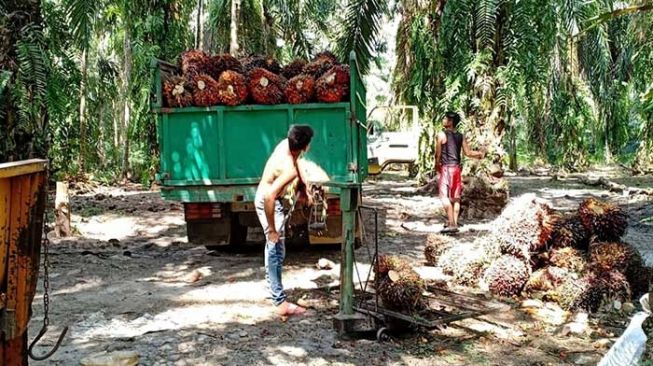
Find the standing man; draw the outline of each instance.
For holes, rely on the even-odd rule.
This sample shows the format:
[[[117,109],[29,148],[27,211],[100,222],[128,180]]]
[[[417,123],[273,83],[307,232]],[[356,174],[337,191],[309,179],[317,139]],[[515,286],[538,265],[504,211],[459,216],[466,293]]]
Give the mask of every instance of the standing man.
[[[308,150],[313,134],[311,127],[303,125],[292,125],[286,139],[282,140],[276,147],[266,164],[256,193],[255,204],[257,215],[262,225],[266,237],[265,254],[265,260],[266,278],[272,299],[279,315],[284,316],[299,315],[305,313],[306,309],[288,302],[282,284],[282,267],[285,256],[284,217],[285,219],[281,198],[289,184],[296,178],[301,179],[297,165],[297,161],[300,155]]]
[[[438,133],[436,140],[436,170],[439,174],[438,184],[439,194],[448,217],[448,223],[442,231],[442,233],[453,233],[458,232],[458,218],[460,210],[460,200],[462,192],[461,163],[461,148],[467,157],[479,159],[485,158],[486,150],[474,151],[470,149],[467,139],[461,133],[457,131],[457,127],[460,121],[460,116],[455,112],[447,112],[443,122],[444,130]]]

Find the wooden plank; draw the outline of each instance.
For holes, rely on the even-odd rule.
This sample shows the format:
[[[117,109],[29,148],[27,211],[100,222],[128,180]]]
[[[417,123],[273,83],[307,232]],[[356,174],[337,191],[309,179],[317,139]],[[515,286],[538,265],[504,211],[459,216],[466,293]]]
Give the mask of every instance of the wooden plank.
[[[8,178],[13,177],[40,172],[46,170],[47,166],[47,160],[39,159],[32,159],[28,160],[6,163],[0,164],[0,178]]]
[[[4,283],[7,269],[8,241],[9,220],[10,200],[10,194],[11,190],[10,179],[0,179],[0,284]],[[0,289],[0,294],[4,292]],[[4,307],[1,305],[0,309]]]

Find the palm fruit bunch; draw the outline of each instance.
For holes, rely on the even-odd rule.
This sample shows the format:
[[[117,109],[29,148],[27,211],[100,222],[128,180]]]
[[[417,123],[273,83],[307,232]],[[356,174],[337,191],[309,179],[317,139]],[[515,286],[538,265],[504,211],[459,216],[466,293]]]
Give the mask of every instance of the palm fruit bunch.
[[[304,68],[308,62],[306,60],[299,58],[294,60],[289,64],[284,67],[281,71],[281,75],[288,79],[290,79],[303,73]]]
[[[378,280],[378,285],[377,292],[383,303],[386,306],[391,310],[412,312],[423,308],[425,305],[422,295],[425,289],[424,281],[420,277],[406,261],[396,256],[385,256],[383,255],[378,257],[377,267],[375,269],[375,275]]]
[[[456,263],[460,266],[454,273],[451,280],[452,283],[458,285],[471,287],[476,286],[482,277],[485,267],[484,258],[480,256],[471,255],[460,258],[462,259]]]
[[[437,260],[437,266],[442,268],[444,274],[452,276],[462,269],[462,262],[464,258],[470,251],[470,246],[452,246],[441,254]]]
[[[245,74],[244,68],[241,62],[236,58],[228,54],[221,54],[214,57],[219,57],[222,71],[228,71],[226,70],[234,71],[241,74]]]
[[[539,219],[541,208],[541,203],[537,201],[534,195],[524,195],[512,201],[495,221],[494,226],[493,233],[499,243],[500,250],[504,254],[508,254],[516,256],[530,262],[530,256],[531,248],[536,248],[540,247],[540,226]]]
[[[262,68],[276,74],[279,74],[281,70],[279,63],[274,58],[258,55],[251,55],[251,56],[241,59],[241,63],[244,69],[245,73],[249,74],[253,69],[258,68]]]
[[[316,93],[318,101],[329,103],[334,103],[342,101],[345,97],[349,95],[349,67],[345,65],[336,65],[318,79],[316,83]]]
[[[493,262],[485,272],[484,276],[484,280],[493,294],[506,297],[515,295],[519,293],[527,282],[529,278],[530,273],[529,269],[523,260],[511,255],[504,255]]]
[[[325,51],[318,54],[312,59],[310,63],[307,63],[303,70],[303,73],[308,74],[312,76],[317,79],[319,78],[328,71],[334,66],[338,64],[337,58],[332,52]]]
[[[587,310],[594,312],[598,310],[602,302],[603,297],[601,291],[601,287],[599,282],[594,274],[589,274],[580,278],[573,277],[569,277],[559,286],[555,290],[547,292],[547,299],[557,302],[564,310],[573,310],[580,309]]]
[[[627,216],[622,209],[617,206],[607,202],[598,200],[594,198],[589,198],[582,202],[578,211],[582,222],[586,229],[596,236],[599,240],[612,241],[618,240],[624,235],[627,228]]]
[[[163,84],[163,93],[166,106],[175,108],[191,106],[193,103],[193,98],[191,85],[188,79],[182,76],[172,75],[165,80]]]
[[[207,74],[199,74],[192,77],[193,95],[193,101],[196,106],[211,106],[219,104],[219,94],[217,82]]]
[[[565,247],[563,248],[557,248],[552,250],[549,254],[549,263],[554,266],[567,269],[572,272],[579,273],[583,272],[587,265],[587,261],[583,252],[574,248],[570,247]]]
[[[589,243],[589,233],[583,224],[579,215],[575,214],[564,218],[558,222],[552,233],[550,242],[552,247],[574,247],[583,250],[587,250]]]
[[[179,66],[183,74],[189,77],[194,76],[198,74],[206,73],[210,67],[211,60],[209,56],[204,52],[200,50],[187,50],[181,54],[180,58],[180,62]]]
[[[637,249],[627,243],[615,242],[593,243],[590,248],[590,260],[594,268],[598,271],[610,271],[614,270],[619,271],[625,275],[631,287],[633,296],[639,296],[644,293],[648,292],[650,282],[653,271],[650,267],[646,267],[640,254]]]
[[[256,103],[263,104],[280,104],[284,99],[284,91],[286,84],[286,80],[282,77],[262,68],[254,68],[249,75],[249,86],[252,98]]]
[[[296,104],[307,103],[313,99],[315,92],[315,80],[309,75],[300,74],[300,75],[294,77],[289,80],[285,89],[284,92],[286,99],[290,104]]]
[[[567,269],[553,266],[542,268],[534,272],[530,277],[523,290],[529,293],[540,292],[545,292],[552,291],[563,283],[571,274]]]
[[[629,283],[625,275],[618,271],[612,270],[614,271],[602,271],[597,273],[596,275],[599,282],[600,289],[605,301],[606,299],[611,305],[613,301],[618,300],[624,302],[631,299],[632,295]]]
[[[540,232],[539,241],[533,244],[532,242],[531,251],[539,251],[545,249],[551,242],[554,230],[558,227],[562,217],[559,213],[546,204],[542,204],[538,213],[538,218],[540,225]]]
[[[249,94],[246,79],[243,75],[231,70],[228,70],[221,73],[217,83],[218,97],[220,104],[231,106],[239,105],[245,102]]]
[[[590,260],[595,268],[602,270],[618,270],[624,272],[632,265],[641,264],[641,257],[636,249],[629,244],[618,242],[603,242],[599,243],[593,243],[590,248]]]
[[[439,234],[433,233],[427,234],[424,253],[427,263],[432,266],[436,266],[438,261],[439,256],[444,253],[444,251],[450,248],[453,242],[451,238],[447,236]]]
[[[482,253],[486,263],[490,263],[499,258],[502,254],[500,246],[500,242],[494,234],[486,235],[480,236],[474,240],[474,246]]]

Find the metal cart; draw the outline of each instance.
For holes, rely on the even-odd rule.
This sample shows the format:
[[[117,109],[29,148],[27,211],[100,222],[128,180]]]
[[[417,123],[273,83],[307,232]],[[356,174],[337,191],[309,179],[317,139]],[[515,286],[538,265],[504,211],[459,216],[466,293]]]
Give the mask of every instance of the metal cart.
[[[343,240],[341,260],[339,312],[334,319],[334,327],[341,338],[354,338],[374,332],[379,341],[387,339],[389,330],[393,329],[394,324],[400,324],[428,330],[440,328],[452,322],[505,310],[510,306],[472,295],[461,294],[428,285],[423,295],[427,307],[419,312],[408,314],[391,310],[383,307],[375,291],[377,279],[371,280],[374,268],[378,265],[377,260],[379,253],[378,228],[378,212],[375,208],[361,205],[361,185],[357,183],[328,182],[323,185],[340,188],[343,222]],[[372,212],[374,216],[374,232],[373,246],[363,234],[363,247],[366,248],[367,259],[371,265],[364,279],[358,268],[354,248],[357,222],[362,225],[362,211]],[[357,278],[357,286],[354,285],[354,273]]]

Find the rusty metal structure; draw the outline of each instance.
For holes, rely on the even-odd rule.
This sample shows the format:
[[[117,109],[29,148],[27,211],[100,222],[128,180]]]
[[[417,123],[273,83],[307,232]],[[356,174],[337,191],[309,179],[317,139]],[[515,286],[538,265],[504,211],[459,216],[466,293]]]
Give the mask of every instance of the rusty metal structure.
[[[0,164],[0,365],[12,366],[27,365],[28,353],[27,328],[32,313],[31,305],[35,295],[39,270],[47,183],[47,160],[29,160]]]

